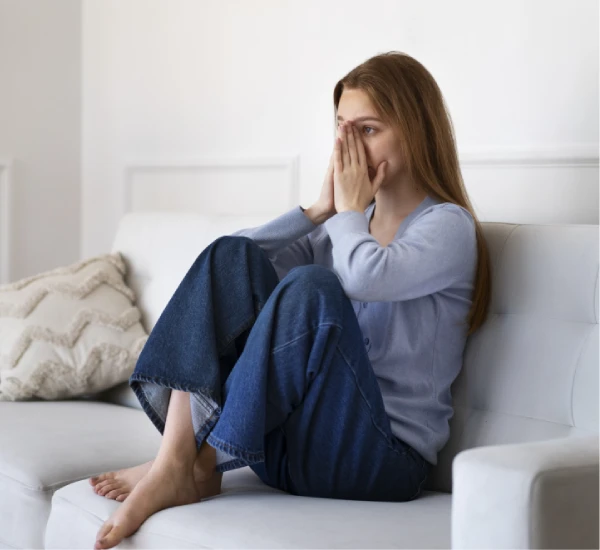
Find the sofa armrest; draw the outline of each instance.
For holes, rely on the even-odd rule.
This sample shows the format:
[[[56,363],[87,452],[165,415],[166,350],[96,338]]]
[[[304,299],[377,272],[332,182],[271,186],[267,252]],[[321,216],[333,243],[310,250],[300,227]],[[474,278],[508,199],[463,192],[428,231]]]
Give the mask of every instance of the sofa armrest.
[[[589,435],[523,443],[486,446],[462,451],[455,457],[452,467],[453,479],[451,525],[451,548],[461,549],[476,548],[599,548],[599,436]]]

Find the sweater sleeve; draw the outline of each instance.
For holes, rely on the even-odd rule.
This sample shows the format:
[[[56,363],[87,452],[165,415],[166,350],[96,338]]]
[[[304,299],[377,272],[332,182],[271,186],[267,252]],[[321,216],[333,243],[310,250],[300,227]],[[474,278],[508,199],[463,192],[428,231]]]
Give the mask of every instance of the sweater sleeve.
[[[477,255],[475,225],[472,217],[468,211],[454,204],[443,204],[418,217],[400,237],[383,248],[368,231],[368,220],[361,212],[347,211],[336,214],[324,223],[332,242],[333,268],[349,298],[361,301],[404,301],[426,296],[450,287],[473,272]]]
[[[307,235],[318,227],[303,212],[302,207],[298,206],[259,227],[241,229],[234,232],[230,236],[244,236],[252,239],[266,252],[278,275],[281,280],[293,267],[314,263],[313,250]]]

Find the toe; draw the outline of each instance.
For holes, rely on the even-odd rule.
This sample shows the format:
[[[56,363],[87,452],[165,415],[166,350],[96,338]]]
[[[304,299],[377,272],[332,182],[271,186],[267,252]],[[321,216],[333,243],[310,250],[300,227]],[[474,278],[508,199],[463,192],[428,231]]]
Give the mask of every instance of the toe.
[[[116,499],[116,497],[122,494],[123,490],[120,486],[118,488],[111,490],[105,494],[105,498],[112,499]]]
[[[100,490],[107,486],[108,485],[114,483],[114,480],[110,479],[99,482],[100,483],[96,484],[95,488],[96,490]]]
[[[129,493],[122,493],[114,499],[117,500],[115,501],[122,502],[128,497]]]
[[[110,532],[113,526],[111,522],[107,521],[102,526],[98,532],[96,537],[96,541],[94,547],[95,550],[103,548],[107,548],[104,546],[105,540],[106,535]]]
[[[105,474],[101,474],[101,475],[91,477],[90,480],[90,484],[94,486],[105,479]]]
[[[102,482],[110,479],[114,477],[113,473],[111,472],[107,472],[91,478],[96,481],[94,482],[97,483]]]
[[[123,540],[125,532],[123,527],[119,525],[112,525],[108,533],[102,537],[98,538],[96,542],[95,549],[106,549],[111,548],[117,545]]]
[[[94,485],[94,489],[97,491],[103,487],[107,484],[109,480],[107,479],[102,479],[104,480],[100,481]]]
[[[108,495],[107,494],[111,491],[117,489],[120,485],[117,483],[110,483],[99,489],[98,494],[102,496]]]

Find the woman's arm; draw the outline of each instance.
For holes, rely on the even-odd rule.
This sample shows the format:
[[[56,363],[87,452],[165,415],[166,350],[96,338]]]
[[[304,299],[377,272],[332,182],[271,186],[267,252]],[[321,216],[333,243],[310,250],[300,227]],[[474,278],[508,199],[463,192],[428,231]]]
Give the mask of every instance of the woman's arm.
[[[230,236],[242,236],[250,238],[254,241],[266,252],[280,279],[284,277],[293,267],[314,263],[314,257],[308,234],[316,229],[318,225],[312,222],[310,216],[314,216],[316,222],[322,217],[312,209],[304,210],[299,206],[260,226],[251,228],[245,228],[234,232]]]
[[[333,245],[333,268],[349,298],[362,301],[404,301],[426,296],[450,287],[474,276],[477,258],[477,248],[475,224],[469,212],[457,205],[446,203],[435,207],[414,220],[401,237],[382,247],[368,231],[368,220],[360,212],[346,211],[338,214],[325,224]]]

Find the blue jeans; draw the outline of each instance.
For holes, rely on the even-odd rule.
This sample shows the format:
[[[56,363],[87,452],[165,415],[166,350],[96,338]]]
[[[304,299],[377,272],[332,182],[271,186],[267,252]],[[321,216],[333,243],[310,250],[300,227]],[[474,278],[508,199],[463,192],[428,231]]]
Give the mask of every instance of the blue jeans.
[[[214,240],[195,260],[158,319],[140,355],[129,382],[143,409],[163,435],[171,389],[189,392],[193,427],[198,449],[205,439],[218,452],[217,472],[248,466],[268,485],[296,495],[370,501],[409,501],[420,496],[431,466],[420,454],[391,433],[390,424],[354,310],[334,271],[318,265],[296,266],[280,281],[265,252],[252,239],[228,235]]]

